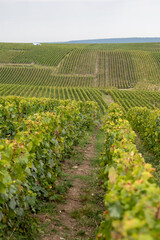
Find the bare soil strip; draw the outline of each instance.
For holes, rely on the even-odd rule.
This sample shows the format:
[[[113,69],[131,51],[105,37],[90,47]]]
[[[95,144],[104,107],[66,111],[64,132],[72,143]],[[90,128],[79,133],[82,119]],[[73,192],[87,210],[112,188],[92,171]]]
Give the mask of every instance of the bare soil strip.
[[[98,79],[97,80],[98,68],[98,53],[97,56],[95,69],[95,75],[94,86],[97,87],[97,83]]]
[[[93,224],[93,218],[91,222],[90,218],[94,217],[92,216],[97,206],[93,206],[92,203],[94,201],[95,195],[101,195],[91,190],[92,186],[90,184],[90,177],[95,169],[91,164],[91,160],[95,158],[95,145],[96,131],[90,139],[88,144],[85,147],[76,149],[81,159],[80,160],[74,159],[74,161],[66,160],[63,168],[64,173],[68,175],[72,180],[73,185],[69,190],[67,194],[65,203],[58,204],[56,207],[56,215],[52,216],[48,214],[43,214],[37,215],[42,225],[48,224],[47,229],[42,235],[40,239],[45,240],[73,240],[90,239],[94,239],[95,229],[95,224]],[[102,213],[102,209],[100,209],[99,212]],[[103,205],[101,201],[100,205]],[[96,216],[98,213],[96,211]],[[100,187],[97,189],[101,189]],[[93,177],[96,178],[96,176]]]
[[[108,71],[108,57],[106,55],[106,73],[105,86],[109,87],[107,86],[109,86],[109,82]]]
[[[135,89],[133,88],[128,88],[126,89],[119,89],[117,90],[125,91],[128,90],[126,91],[131,91]]]
[[[114,100],[111,95],[107,94],[109,95],[107,95],[103,93],[102,96],[102,97],[104,100],[104,102],[105,100],[108,105],[114,102]]]
[[[0,63],[0,67],[6,66],[15,67],[15,66],[20,67],[32,67],[34,64],[34,62],[28,64],[26,63]]]

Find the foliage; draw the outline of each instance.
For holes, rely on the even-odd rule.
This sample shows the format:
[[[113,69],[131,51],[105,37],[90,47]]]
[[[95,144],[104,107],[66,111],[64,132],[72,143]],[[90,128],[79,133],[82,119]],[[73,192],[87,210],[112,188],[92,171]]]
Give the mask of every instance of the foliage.
[[[36,67],[10,66],[2,66],[4,67],[0,67],[0,83],[3,84],[13,84],[33,86],[46,86],[51,87],[49,86],[56,87],[94,87],[94,75],[77,75],[65,74],[67,75],[60,74],[56,74],[54,73],[54,69],[45,67],[46,68],[40,67]]]
[[[62,59],[71,51],[75,48],[73,47],[75,46],[58,44],[59,45],[53,44],[43,44],[35,46],[32,44],[22,44],[12,43],[5,44],[7,43],[1,43],[0,46],[1,53],[0,62],[5,63],[9,62],[10,63],[14,63],[33,64],[37,64],[47,66],[57,66]]]
[[[0,138],[3,138],[7,136],[9,138],[13,138],[16,133],[17,126],[16,122],[20,123],[23,119],[28,117],[28,116],[38,112],[55,111],[56,111],[57,107],[62,105],[66,106],[72,102],[68,101],[61,101],[50,99],[43,99],[43,98],[40,100],[36,98],[29,98],[27,99],[19,97],[1,97],[0,100],[0,107],[1,105],[0,112],[1,125],[0,134]]]
[[[32,97],[42,97],[49,98],[56,99],[61,100],[59,99],[66,100],[68,99],[73,100],[86,102],[87,101],[92,101],[97,102],[100,108],[102,113],[104,113],[107,108],[107,103],[103,100],[101,91],[97,89],[87,88],[66,88],[68,87],[62,88],[50,87],[38,86],[40,87],[34,86],[19,85],[15,85],[9,84],[11,85],[7,85],[3,84],[5,85],[0,85],[0,95],[3,96],[13,95],[17,96]]]
[[[3,84],[31,85],[36,86],[79,87],[96,87],[100,88],[109,87],[114,87],[122,89],[127,89],[133,87],[148,89],[159,85],[160,81],[160,71],[159,64],[160,60],[159,43],[155,44],[134,44],[130,45],[126,44],[97,44],[99,45],[91,44],[42,44],[39,46],[34,46],[31,44],[11,44],[0,43],[0,63],[2,63],[0,69],[0,83]]]
[[[134,90],[130,91],[126,90],[110,89],[112,90],[102,90],[102,92],[106,94],[110,94],[114,101],[120,105],[124,111],[127,111],[134,107],[146,107],[150,109],[160,108],[160,92],[155,92],[139,90]]]
[[[16,132],[13,139],[2,139],[0,142],[0,177],[1,181],[0,186],[0,228],[5,230],[8,225],[12,229],[16,228],[19,232],[21,219],[28,216],[28,209],[35,213],[37,199],[46,199],[53,200],[56,198],[55,189],[55,182],[59,173],[61,170],[61,162],[66,155],[68,156],[72,150],[74,144],[76,144],[83,135],[86,128],[93,124],[94,120],[98,117],[99,111],[96,104],[92,102],[86,102],[85,104],[81,102],[61,101],[46,100],[30,99],[31,106],[26,99],[16,98],[8,98],[10,99],[5,99],[3,104],[8,106],[8,101],[12,106],[15,106],[14,117],[12,111],[11,118],[11,122],[13,121],[16,126]],[[6,109],[5,114],[9,120],[9,113],[7,114],[7,107]],[[38,113],[38,106],[42,105],[40,110]],[[16,121],[21,114],[21,119],[16,122]],[[51,111],[43,112],[42,109]],[[18,106],[16,109],[16,102]]]
[[[138,108],[132,108],[128,113],[128,118],[134,130],[138,132],[148,150],[154,153],[158,156],[160,157],[160,110],[152,110],[152,111],[146,108],[140,108],[136,107]]]
[[[104,182],[104,188],[106,192],[104,200],[106,210],[104,213],[104,219],[100,227],[96,239],[98,240],[117,239],[133,240],[137,239],[139,240],[146,239],[151,240],[160,238],[160,189],[156,186],[153,174],[154,170],[151,165],[146,163],[142,157],[138,152],[135,145],[135,132],[132,130],[128,121],[123,119],[123,114],[120,108],[114,103],[109,109],[105,121],[104,129],[106,133],[105,150],[101,158],[102,173],[101,176]]]
[[[94,75],[95,73],[96,62],[97,58],[97,54],[98,52],[94,50],[89,50],[85,48],[78,48],[71,52],[64,60],[60,66],[58,70],[58,73],[63,74],[81,74],[86,75],[86,74],[90,75]]]

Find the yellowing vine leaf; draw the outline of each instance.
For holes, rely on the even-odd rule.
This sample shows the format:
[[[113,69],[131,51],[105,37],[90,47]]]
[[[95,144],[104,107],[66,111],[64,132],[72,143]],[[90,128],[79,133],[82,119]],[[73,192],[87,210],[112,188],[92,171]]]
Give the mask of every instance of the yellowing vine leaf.
[[[117,173],[114,167],[111,167],[109,171],[109,175],[108,175],[110,182],[114,184],[116,182],[117,174]]]

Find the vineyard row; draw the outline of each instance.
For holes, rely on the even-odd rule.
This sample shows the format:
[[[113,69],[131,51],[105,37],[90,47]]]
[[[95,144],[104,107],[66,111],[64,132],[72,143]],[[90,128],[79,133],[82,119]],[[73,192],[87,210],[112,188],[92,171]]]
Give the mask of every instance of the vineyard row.
[[[0,87],[0,96],[6,96],[11,95],[27,97],[35,97],[39,98],[42,97],[66,100],[67,99],[86,102],[87,101],[93,101],[97,102],[101,109],[102,113],[104,113],[107,107],[107,103],[103,100],[102,93],[100,90],[92,88],[75,88],[51,87],[37,86],[17,85],[12,85],[1,84]]]
[[[160,54],[141,51],[97,51],[89,49],[78,48],[71,50],[61,57],[58,58],[56,68],[50,69],[37,67],[33,66],[29,68],[25,67],[0,67],[0,83],[15,84],[41,85],[50,86],[56,86],[60,87],[64,86],[77,87],[97,87],[101,88],[108,87],[114,87],[122,89],[132,88],[139,82],[145,82],[145,85],[150,84],[160,84],[160,69],[159,65],[160,59]],[[32,62],[25,60],[19,63],[39,63],[35,61]],[[43,58],[43,55],[40,50],[39,54],[35,55]],[[44,59],[45,62],[48,55]],[[49,63],[48,66],[52,66]]]
[[[160,108],[160,92],[143,91],[139,90],[135,91],[119,90],[101,90],[103,93],[108,94],[112,97],[112,99],[122,107],[124,111],[127,111],[133,107],[146,107],[150,109],[159,108]]]

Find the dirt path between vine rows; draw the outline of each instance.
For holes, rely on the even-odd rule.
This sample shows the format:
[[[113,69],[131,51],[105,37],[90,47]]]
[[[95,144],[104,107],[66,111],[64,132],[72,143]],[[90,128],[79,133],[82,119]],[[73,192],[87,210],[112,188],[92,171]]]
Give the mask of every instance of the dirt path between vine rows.
[[[47,214],[43,214],[38,217],[42,225],[47,225],[47,229],[42,235],[40,239],[45,240],[77,240],[86,239],[86,240],[90,237],[95,237],[95,224],[93,224],[93,218],[91,222],[92,215],[102,213],[102,206],[100,206],[96,213],[92,214],[98,206],[91,205],[94,199],[94,195],[101,195],[91,190],[90,179],[91,172],[97,170],[91,165],[91,160],[95,158],[95,142],[97,130],[90,138],[88,142],[85,146],[81,148],[77,147],[76,150],[81,158],[80,162],[75,159],[71,162],[67,159],[63,164],[63,169],[64,173],[68,175],[72,181],[72,187],[68,191],[65,202],[61,203],[56,206],[56,213],[54,217]],[[103,205],[102,201],[99,205]],[[95,179],[98,176],[94,176]],[[101,189],[100,187],[97,189]]]
[[[94,83],[94,87],[97,87],[97,83],[98,81],[97,77],[98,71],[98,53],[97,55],[96,63],[95,70],[95,76]]]

